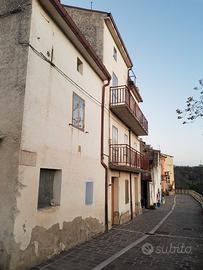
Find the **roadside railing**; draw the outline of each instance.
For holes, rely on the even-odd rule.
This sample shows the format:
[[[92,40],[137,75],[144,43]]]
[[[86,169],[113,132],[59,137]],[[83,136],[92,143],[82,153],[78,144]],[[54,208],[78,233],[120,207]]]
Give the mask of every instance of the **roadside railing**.
[[[200,204],[203,209],[203,195],[200,195],[202,194],[196,192],[196,191],[188,189],[176,189],[175,192],[177,194],[187,194],[192,196],[196,201],[200,203]]]

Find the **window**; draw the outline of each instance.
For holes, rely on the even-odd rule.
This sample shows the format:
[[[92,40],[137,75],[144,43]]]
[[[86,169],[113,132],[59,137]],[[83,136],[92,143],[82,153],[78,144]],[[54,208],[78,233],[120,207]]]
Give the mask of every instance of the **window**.
[[[128,204],[129,202],[129,181],[127,180],[125,180],[125,204]]]
[[[57,206],[60,205],[61,185],[61,170],[47,169],[40,169],[39,189],[38,196],[38,209]]]
[[[85,199],[85,203],[86,205],[90,205],[93,204],[93,182],[86,182],[86,186]]]
[[[128,151],[129,147],[128,149],[126,145],[123,152],[124,158],[123,156],[124,160],[124,161],[126,164],[129,163],[129,158],[127,157],[130,157],[129,153],[129,149]],[[124,144],[127,145],[129,144],[128,135],[124,134]]]
[[[112,78],[112,88],[113,86],[112,93],[112,103],[115,104],[113,103],[117,103],[119,102],[118,97],[119,97],[118,94],[118,90],[116,89],[118,85],[118,79],[114,72],[113,71]]]
[[[114,87],[118,86],[118,78],[113,71],[112,78],[112,86]]]
[[[112,143],[113,145],[117,145],[118,143],[118,129],[114,126],[112,126]],[[112,161],[116,163],[118,162],[119,152],[119,150],[117,146],[114,146],[112,149]]]
[[[117,60],[117,51],[115,47],[113,49],[113,57],[115,60],[116,62]]]
[[[128,144],[129,143],[128,139],[128,135],[124,134],[124,144]]]
[[[83,63],[78,57],[77,59],[77,71],[81,74],[83,74]]]
[[[85,124],[84,125],[85,113],[85,101],[77,95],[78,94],[73,93],[73,103],[72,120],[72,125],[77,128],[81,130],[84,130]]]
[[[112,143],[114,144],[118,144],[118,129],[114,126],[112,126]]]

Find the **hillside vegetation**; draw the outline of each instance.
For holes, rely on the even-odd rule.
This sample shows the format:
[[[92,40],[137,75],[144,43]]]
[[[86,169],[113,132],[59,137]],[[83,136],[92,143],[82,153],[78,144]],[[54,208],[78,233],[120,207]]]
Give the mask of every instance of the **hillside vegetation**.
[[[203,196],[203,166],[201,165],[199,166],[192,167],[186,166],[176,166],[174,167],[175,179],[175,184],[177,189],[192,189],[202,194]]]

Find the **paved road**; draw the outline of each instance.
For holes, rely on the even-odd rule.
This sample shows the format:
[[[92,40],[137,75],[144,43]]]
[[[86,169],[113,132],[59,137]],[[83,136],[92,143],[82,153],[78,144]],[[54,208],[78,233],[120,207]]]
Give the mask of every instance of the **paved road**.
[[[156,210],[146,210],[143,215],[126,224],[118,226],[113,229],[108,233],[99,236],[66,252],[64,252],[53,259],[48,261],[44,264],[31,269],[33,270],[93,270],[98,270],[102,269],[107,270],[132,270],[136,269],[141,270],[149,270],[165,269],[163,270],[186,269],[203,270],[203,212],[198,203],[193,198],[188,195],[176,195],[176,197],[170,196],[167,200],[167,204]]]

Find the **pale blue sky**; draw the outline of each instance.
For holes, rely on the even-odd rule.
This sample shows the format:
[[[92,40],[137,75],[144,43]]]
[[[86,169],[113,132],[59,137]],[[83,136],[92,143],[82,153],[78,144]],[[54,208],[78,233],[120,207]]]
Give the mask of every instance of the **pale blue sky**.
[[[112,13],[134,63],[134,69],[137,76],[137,80],[144,102],[141,107],[149,122],[149,136],[143,138],[149,143],[157,149],[161,148],[162,152],[174,155],[175,164],[180,165],[198,165],[201,161],[203,164],[203,119],[191,124],[183,126],[177,119],[175,110],[184,106],[186,98],[196,92],[192,88],[196,86],[199,79],[203,78],[203,0],[98,0],[94,0],[93,8],[95,9],[107,11]],[[72,5],[90,8],[91,0],[62,0],[62,3]]]

